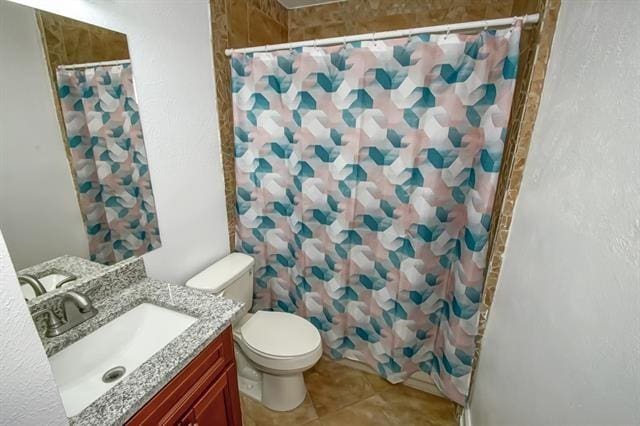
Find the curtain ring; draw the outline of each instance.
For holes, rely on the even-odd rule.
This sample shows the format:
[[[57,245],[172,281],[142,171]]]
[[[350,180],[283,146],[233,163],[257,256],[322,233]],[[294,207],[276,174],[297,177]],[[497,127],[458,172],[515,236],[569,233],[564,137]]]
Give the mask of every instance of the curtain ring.
[[[484,23],[484,31],[487,31],[488,27],[488,21],[485,20]]]
[[[343,49],[347,49],[347,44],[346,37],[343,37]]]
[[[264,48],[264,49],[265,54],[268,50],[269,45],[265,45]]]

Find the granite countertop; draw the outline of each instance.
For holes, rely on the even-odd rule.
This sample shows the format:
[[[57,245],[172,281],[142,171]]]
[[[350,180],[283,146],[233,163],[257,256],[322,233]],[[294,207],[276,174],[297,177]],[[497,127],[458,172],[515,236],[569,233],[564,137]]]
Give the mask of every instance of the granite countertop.
[[[116,296],[106,299],[95,305],[99,312],[93,319],[93,326],[90,320],[67,333],[88,334],[82,327],[95,329],[145,301],[199,318],[196,322],[167,345],[80,413],[69,420],[72,425],[93,425],[122,424],[134,414],[174,377],[230,324],[232,318],[241,308],[241,304],[230,300],[185,287],[146,278]],[[53,341],[49,350],[55,350],[56,344]]]
[[[41,263],[36,265],[32,265],[17,272],[18,275],[24,275],[28,274],[33,275],[39,278],[50,274],[73,275],[80,278],[102,272],[108,268],[108,266],[79,257],[69,255],[65,255]]]
[[[197,321],[136,369],[122,379],[113,387],[77,415],[68,419],[71,425],[116,425],[123,424],[144,405],[229,325],[233,317],[241,309],[242,304],[234,301],[183,286],[155,280],[146,277],[142,260],[136,259],[113,268],[109,274],[94,278],[76,288],[90,295],[98,312],[96,316],[60,336],[49,338],[40,335],[47,355],[51,356],[141,303],[150,303],[196,317]],[[36,304],[30,309],[35,310],[44,305]],[[100,287],[96,287],[96,281],[102,283]],[[51,299],[44,304],[54,303]]]

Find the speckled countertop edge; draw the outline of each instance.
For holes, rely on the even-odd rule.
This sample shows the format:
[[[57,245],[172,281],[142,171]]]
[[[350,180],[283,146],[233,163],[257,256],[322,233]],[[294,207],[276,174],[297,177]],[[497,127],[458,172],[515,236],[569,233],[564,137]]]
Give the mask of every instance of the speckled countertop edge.
[[[120,292],[94,303],[99,313],[92,319],[69,331],[64,338],[42,339],[48,356],[57,352],[139,304],[148,302],[196,317],[197,321],[182,333],[86,408],[79,414],[68,419],[71,425],[121,425],[145,404],[229,325],[233,317],[241,308],[243,304],[182,286],[146,278]]]
[[[73,290],[81,290],[84,292],[97,287],[102,287],[107,291],[112,290],[110,283],[105,283],[105,278],[112,279],[112,276],[120,274],[123,275],[128,274],[128,269],[137,268],[140,273],[136,282],[146,275],[143,261],[141,258],[133,257],[109,266],[101,265],[102,267],[90,273],[88,271],[76,280],[66,284],[61,288],[55,289],[28,301],[27,305],[31,308],[39,306],[42,307],[48,307],[44,303],[53,300],[66,291]],[[127,275],[126,279],[131,278]],[[55,259],[49,262],[57,260]]]
[[[80,257],[68,255],[64,255],[59,257],[25,268],[17,272],[18,275],[24,275],[29,274],[34,275],[38,278],[53,273],[60,273],[64,275],[73,275],[80,279],[103,271],[109,267]]]

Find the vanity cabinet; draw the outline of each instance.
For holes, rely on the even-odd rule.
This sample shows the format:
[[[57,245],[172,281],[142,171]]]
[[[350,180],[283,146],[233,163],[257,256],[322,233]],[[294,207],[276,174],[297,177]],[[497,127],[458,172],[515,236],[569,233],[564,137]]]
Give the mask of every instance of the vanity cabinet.
[[[231,328],[229,327],[210,344],[126,423],[126,425],[167,425],[190,426],[242,426],[240,403]]]

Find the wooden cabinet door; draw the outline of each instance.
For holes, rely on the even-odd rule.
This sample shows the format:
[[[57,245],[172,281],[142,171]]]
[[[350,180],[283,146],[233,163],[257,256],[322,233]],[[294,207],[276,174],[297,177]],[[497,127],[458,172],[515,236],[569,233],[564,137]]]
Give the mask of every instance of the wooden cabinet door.
[[[195,413],[192,408],[181,419],[177,424],[177,426],[193,426],[197,423],[195,415]]]
[[[242,426],[235,365],[231,365],[224,374],[219,377],[194,405],[192,410],[195,416],[195,426]]]
[[[216,382],[219,378],[224,377],[231,367],[235,373],[235,362],[231,329],[229,326],[225,331],[208,346],[126,423],[126,426],[179,426],[195,426],[197,422],[191,414],[193,407],[201,398]],[[237,379],[234,375],[233,379],[227,379],[235,388],[236,397],[239,411],[239,398],[237,394]]]

